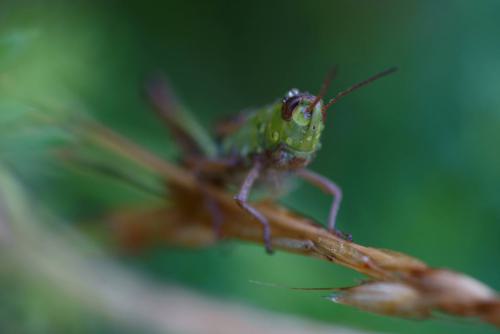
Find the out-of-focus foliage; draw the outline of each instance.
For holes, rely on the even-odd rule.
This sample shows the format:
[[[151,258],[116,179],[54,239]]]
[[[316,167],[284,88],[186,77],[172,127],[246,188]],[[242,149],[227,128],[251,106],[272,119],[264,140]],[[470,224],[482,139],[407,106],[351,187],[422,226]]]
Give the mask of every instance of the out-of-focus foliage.
[[[500,272],[495,260],[500,254],[498,239],[500,235],[500,157],[496,144],[500,142],[500,82],[499,3],[495,1],[342,1],[263,1],[241,2],[224,1],[112,2],[87,1],[57,2],[3,1],[0,7],[0,159],[14,170],[41,203],[71,221],[91,221],[117,205],[148,204],[151,198],[104,178],[67,170],[47,152],[53,144],[72,139],[52,126],[40,125],[39,115],[57,118],[74,111],[89,112],[112,128],[168,158],[174,158],[176,148],[141,96],[141,86],[146,75],[161,68],[168,74],[180,98],[207,127],[225,115],[273,101],[293,86],[316,92],[326,71],[333,63],[341,66],[331,94],[390,65],[400,66],[400,72],[346,98],[330,112],[322,149],[312,168],[342,185],[346,197],[339,216],[340,228],[353,234],[357,242],[408,252],[438,266],[446,266],[472,275],[500,290]],[[319,295],[264,288],[248,284],[248,278],[300,286],[350,286],[354,278],[351,271],[285,254],[264,257],[262,248],[240,245],[225,245],[204,251],[155,250],[139,257],[124,257],[120,260],[160,281],[177,281],[204,291],[261,307],[357,327],[408,333],[470,333],[489,332],[491,328],[465,322],[439,320],[416,322],[380,317],[322,301]],[[17,281],[28,289],[7,289],[1,284],[0,319],[36,321],[51,313],[49,305],[31,307],[32,301],[45,299],[28,294],[33,282]],[[282,200],[292,207],[324,222],[330,200],[319,191],[303,186]],[[75,308],[63,308],[57,313],[68,327],[80,321]],[[96,323],[94,331],[106,332],[106,327]],[[82,230],[96,230],[96,226],[82,225]],[[22,311],[12,313],[13,303]],[[33,325],[31,333],[43,332]]]

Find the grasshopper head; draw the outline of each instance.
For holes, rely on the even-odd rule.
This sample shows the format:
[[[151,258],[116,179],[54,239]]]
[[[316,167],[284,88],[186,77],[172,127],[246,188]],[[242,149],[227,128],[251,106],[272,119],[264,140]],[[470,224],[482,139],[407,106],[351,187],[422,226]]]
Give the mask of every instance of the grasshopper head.
[[[305,167],[313,158],[316,152],[320,147],[320,137],[324,127],[325,114],[322,109],[323,102],[311,94],[292,89],[286,95],[280,104],[274,110],[271,124],[267,127],[266,136],[267,141],[270,145],[270,149],[268,152],[275,168],[284,169],[295,169]]]
[[[295,89],[288,92],[281,105],[281,142],[290,152],[295,153],[311,154],[317,151],[320,147],[320,140],[321,134],[324,128],[324,124],[326,113],[322,110],[323,102],[314,96],[307,93],[300,92]]]
[[[389,68],[338,93],[324,105],[323,100],[331,81],[337,72],[335,66],[328,74],[324,81],[320,91],[317,96],[294,89],[290,90],[282,101],[281,106],[281,110],[277,111],[274,115],[271,126],[267,128],[267,138],[274,146],[280,148],[276,153],[275,161],[286,168],[299,168],[308,164],[312,159],[315,152],[321,147],[320,138],[324,127],[326,116],[326,111],[343,97],[360,88],[370,83],[396,71],[395,67]]]

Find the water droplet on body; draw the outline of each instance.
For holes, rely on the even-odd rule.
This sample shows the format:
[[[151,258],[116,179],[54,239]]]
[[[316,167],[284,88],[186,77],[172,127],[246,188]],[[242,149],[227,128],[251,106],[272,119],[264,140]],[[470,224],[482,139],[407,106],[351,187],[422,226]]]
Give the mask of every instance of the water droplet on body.
[[[279,139],[279,133],[276,131],[275,130],[272,134],[272,140],[274,141],[278,141]]]

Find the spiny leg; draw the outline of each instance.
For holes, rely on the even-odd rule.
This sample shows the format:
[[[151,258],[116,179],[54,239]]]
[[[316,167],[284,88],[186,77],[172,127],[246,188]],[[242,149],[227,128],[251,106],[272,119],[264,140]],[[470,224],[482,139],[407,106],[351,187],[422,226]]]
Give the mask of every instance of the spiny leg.
[[[145,92],[148,99],[157,115],[162,119],[179,146],[184,156],[197,155],[201,155],[201,148],[193,136],[183,125],[183,116],[180,111],[181,107],[176,99],[168,81],[164,77],[158,76],[148,82],[145,88]]]
[[[263,235],[266,252],[270,254],[273,252],[271,245],[271,232],[269,223],[266,217],[254,207],[250,205],[247,201],[251,190],[256,180],[259,176],[262,170],[262,163],[256,161],[253,166],[247,175],[242,185],[238,194],[234,198],[238,205],[250,214],[256,219],[263,225]]]
[[[321,189],[327,193],[333,195],[333,201],[330,210],[328,221],[328,230],[335,233],[336,235],[345,239],[351,240],[351,237],[348,233],[347,235],[339,231],[335,228],[336,220],[342,199],[342,192],[341,188],[332,181],[314,172],[307,169],[301,169],[296,174],[313,185]]]

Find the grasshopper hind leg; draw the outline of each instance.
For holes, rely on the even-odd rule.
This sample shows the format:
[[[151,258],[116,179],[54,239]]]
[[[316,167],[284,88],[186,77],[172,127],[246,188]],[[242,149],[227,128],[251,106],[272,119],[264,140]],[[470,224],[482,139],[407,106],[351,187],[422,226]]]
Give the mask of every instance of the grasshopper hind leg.
[[[188,110],[182,106],[180,102],[176,99],[174,94],[167,79],[161,75],[157,75],[147,82],[145,86],[145,94],[153,109],[169,130],[180,148],[184,157],[193,155],[198,156],[203,156],[209,158],[214,158],[216,154],[216,145],[213,139],[200,123],[196,120]]]

